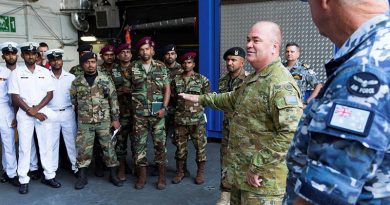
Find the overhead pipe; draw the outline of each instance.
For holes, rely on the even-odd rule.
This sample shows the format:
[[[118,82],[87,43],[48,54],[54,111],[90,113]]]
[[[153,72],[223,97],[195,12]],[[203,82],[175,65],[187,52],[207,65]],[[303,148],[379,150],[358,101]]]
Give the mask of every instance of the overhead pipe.
[[[196,17],[189,17],[187,18],[183,18],[167,20],[155,22],[148,23],[142,24],[132,25],[131,28],[133,30],[138,30],[157,29],[168,28],[185,26],[189,26],[193,25],[196,21]]]

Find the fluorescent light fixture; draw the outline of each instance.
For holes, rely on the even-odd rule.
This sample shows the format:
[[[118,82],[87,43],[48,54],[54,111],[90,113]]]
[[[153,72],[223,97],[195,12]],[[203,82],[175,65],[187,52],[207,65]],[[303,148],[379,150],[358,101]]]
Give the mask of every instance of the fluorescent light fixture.
[[[90,36],[82,36],[79,38],[83,41],[88,42],[92,42],[97,40],[98,39],[94,36],[92,35]]]

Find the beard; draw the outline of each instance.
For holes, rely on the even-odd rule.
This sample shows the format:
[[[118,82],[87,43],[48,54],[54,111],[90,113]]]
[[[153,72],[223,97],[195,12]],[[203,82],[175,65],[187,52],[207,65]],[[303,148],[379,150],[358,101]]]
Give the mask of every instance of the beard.
[[[164,61],[169,65],[173,64],[175,61],[175,59],[169,58]]]
[[[147,61],[151,59],[151,55],[143,54],[145,55],[142,55],[140,56],[143,61]]]
[[[17,60],[12,60],[14,61],[5,61],[7,65],[11,65],[12,66],[16,64]]]

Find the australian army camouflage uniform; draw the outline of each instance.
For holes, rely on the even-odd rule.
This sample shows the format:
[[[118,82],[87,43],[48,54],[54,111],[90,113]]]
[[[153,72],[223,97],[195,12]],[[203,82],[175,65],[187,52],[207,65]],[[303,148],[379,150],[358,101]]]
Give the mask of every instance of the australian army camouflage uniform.
[[[228,156],[229,156],[228,152],[229,132],[229,122],[233,114],[234,113],[226,111],[225,113],[224,111],[223,123],[223,127],[222,131],[223,137],[221,141],[221,147],[220,151],[221,161],[221,169],[222,173],[221,178],[221,187],[220,187],[222,191],[226,191],[230,190],[231,185],[229,183],[226,176],[227,170],[229,163]],[[227,74],[226,74],[220,79],[219,84],[219,93],[224,93],[233,91],[237,88],[243,83],[245,78],[250,74],[242,68],[240,75],[233,79],[232,79],[228,72]],[[228,190],[223,190],[226,189]]]
[[[93,144],[96,134],[102,147],[104,156],[103,160],[107,167],[114,167],[119,165],[116,156],[114,145],[111,141],[111,136],[110,132],[111,122],[119,119],[119,109],[116,90],[108,76],[98,72],[92,86],[90,86],[83,75],[78,76],[72,83],[72,86],[70,91],[71,95],[72,103],[76,108],[78,116],[78,132],[76,140],[76,144],[78,153],[77,160],[77,164],[79,168],[84,168],[88,167],[91,161]]]
[[[184,165],[187,159],[188,149],[187,144],[189,136],[193,143],[196,151],[196,162],[198,166],[198,172],[200,167],[204,167],[206,156],[205,150],[207,142],[205,131],[205,120],[204,107],[197,103],[190,102],[178,97],[179,93],[197,94],[198,95],[205,94],[210,92],[210,84],[208,79],[203,75],[194,72],[191,76],[187,77],[182,74],[175,77],[171,84],[171,88],[177,103],[174,116],[175,122],[175,131],[173,140],[176,147],[177,147],[175,155],[177,171],[178,177],[174,176],[173,183],[179,183],[184,176]]]
[[[285,190],[287,170],[285,162],[285,155],[299,119],[302,113],[302,104],[300,100],[299,89],[287,70],[278,59],[257,73],[255,72],[249,75],[241,86],[233,92],[218,94],[209,94],[199,97],[199,101],[202,105],[206,105],[226,111],[235,111],[230,121],[229,154],[230,165],[227,172],[228,179],[234,189],[242,190],[252,194],[270,196],[281,199]],[[248,184],[246,178],[246,172],[250,170],[262,178],[261,186],[257,188]]]

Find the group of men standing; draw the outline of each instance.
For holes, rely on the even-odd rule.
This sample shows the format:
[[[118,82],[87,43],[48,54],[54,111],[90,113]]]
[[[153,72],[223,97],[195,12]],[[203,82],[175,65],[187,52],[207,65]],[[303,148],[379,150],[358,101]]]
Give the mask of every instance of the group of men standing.
[[[190,136],[196,149],[198,169],[195,179],[195,184],[202,184],[204,179],[206,135],[204,125],[206,121],[202,105],[178,99],[178,93],[185,92],[199,94],[204,94],[210,91],[209,81],[203,76],[194,72],[196,53],[190,51],[181,57],[182,65],[176,62],[176,47],[172,45],[165,46],[166,52],[165,63],[154,59],[154,43],[150,37],[145,37],[135,43],[140,59],[132,62],[131,44],[121,44],[116,48],[112,45],[105,45],[99,53],[104,64],[97,66],[97,55],[93,53],[91,45],[83,45],[78,48],[80,64],[71,68],[68,73],[63,67],[63,59],[64,51],[60,49],[53,49],[42,52],[50,65],[49,69],[36,64],[38,58],[43,58],[39,52],[39,44],[30,41],[19,45],[12,42],[1,43],[1,50],[7,67],[0,67],[1,79],[1,108],[6,114],[1,117],[2,160],[6,180],[19,187],[19,193],[24,194],[28,193],[30,163],[34,157],[34,135],[36,135],[44,176],[41,182],[57,189],[62,185],[55,179],[55,173],[58,168],[60,133],[63,136],[67,153],[77,179],[75,183],[75,189],[83,189],[88,183],[87,170],[94,156],[98,165],[102,160],[110,172],[109,180],[116,186],[122,186],[126,176],[127,141],[130,140],[133,161],[137,178],[135,188],[142,189],[146,182],[147,164],[146,151],[148,135],[152,136],[155,152],[154,162],[158,169],[157,189],[166,188],[166,167],[167,159],[165,117],[169,109],[168,117],[175,119],[173,141],[176,146],[177,173],[172,181],[178,184],[184,176],[183,170],[186,170],[187,142]],[[19,134],[19,161],[16,160],[14,131],[16,126]],[[25,63],[16,64],[18,49]]]

